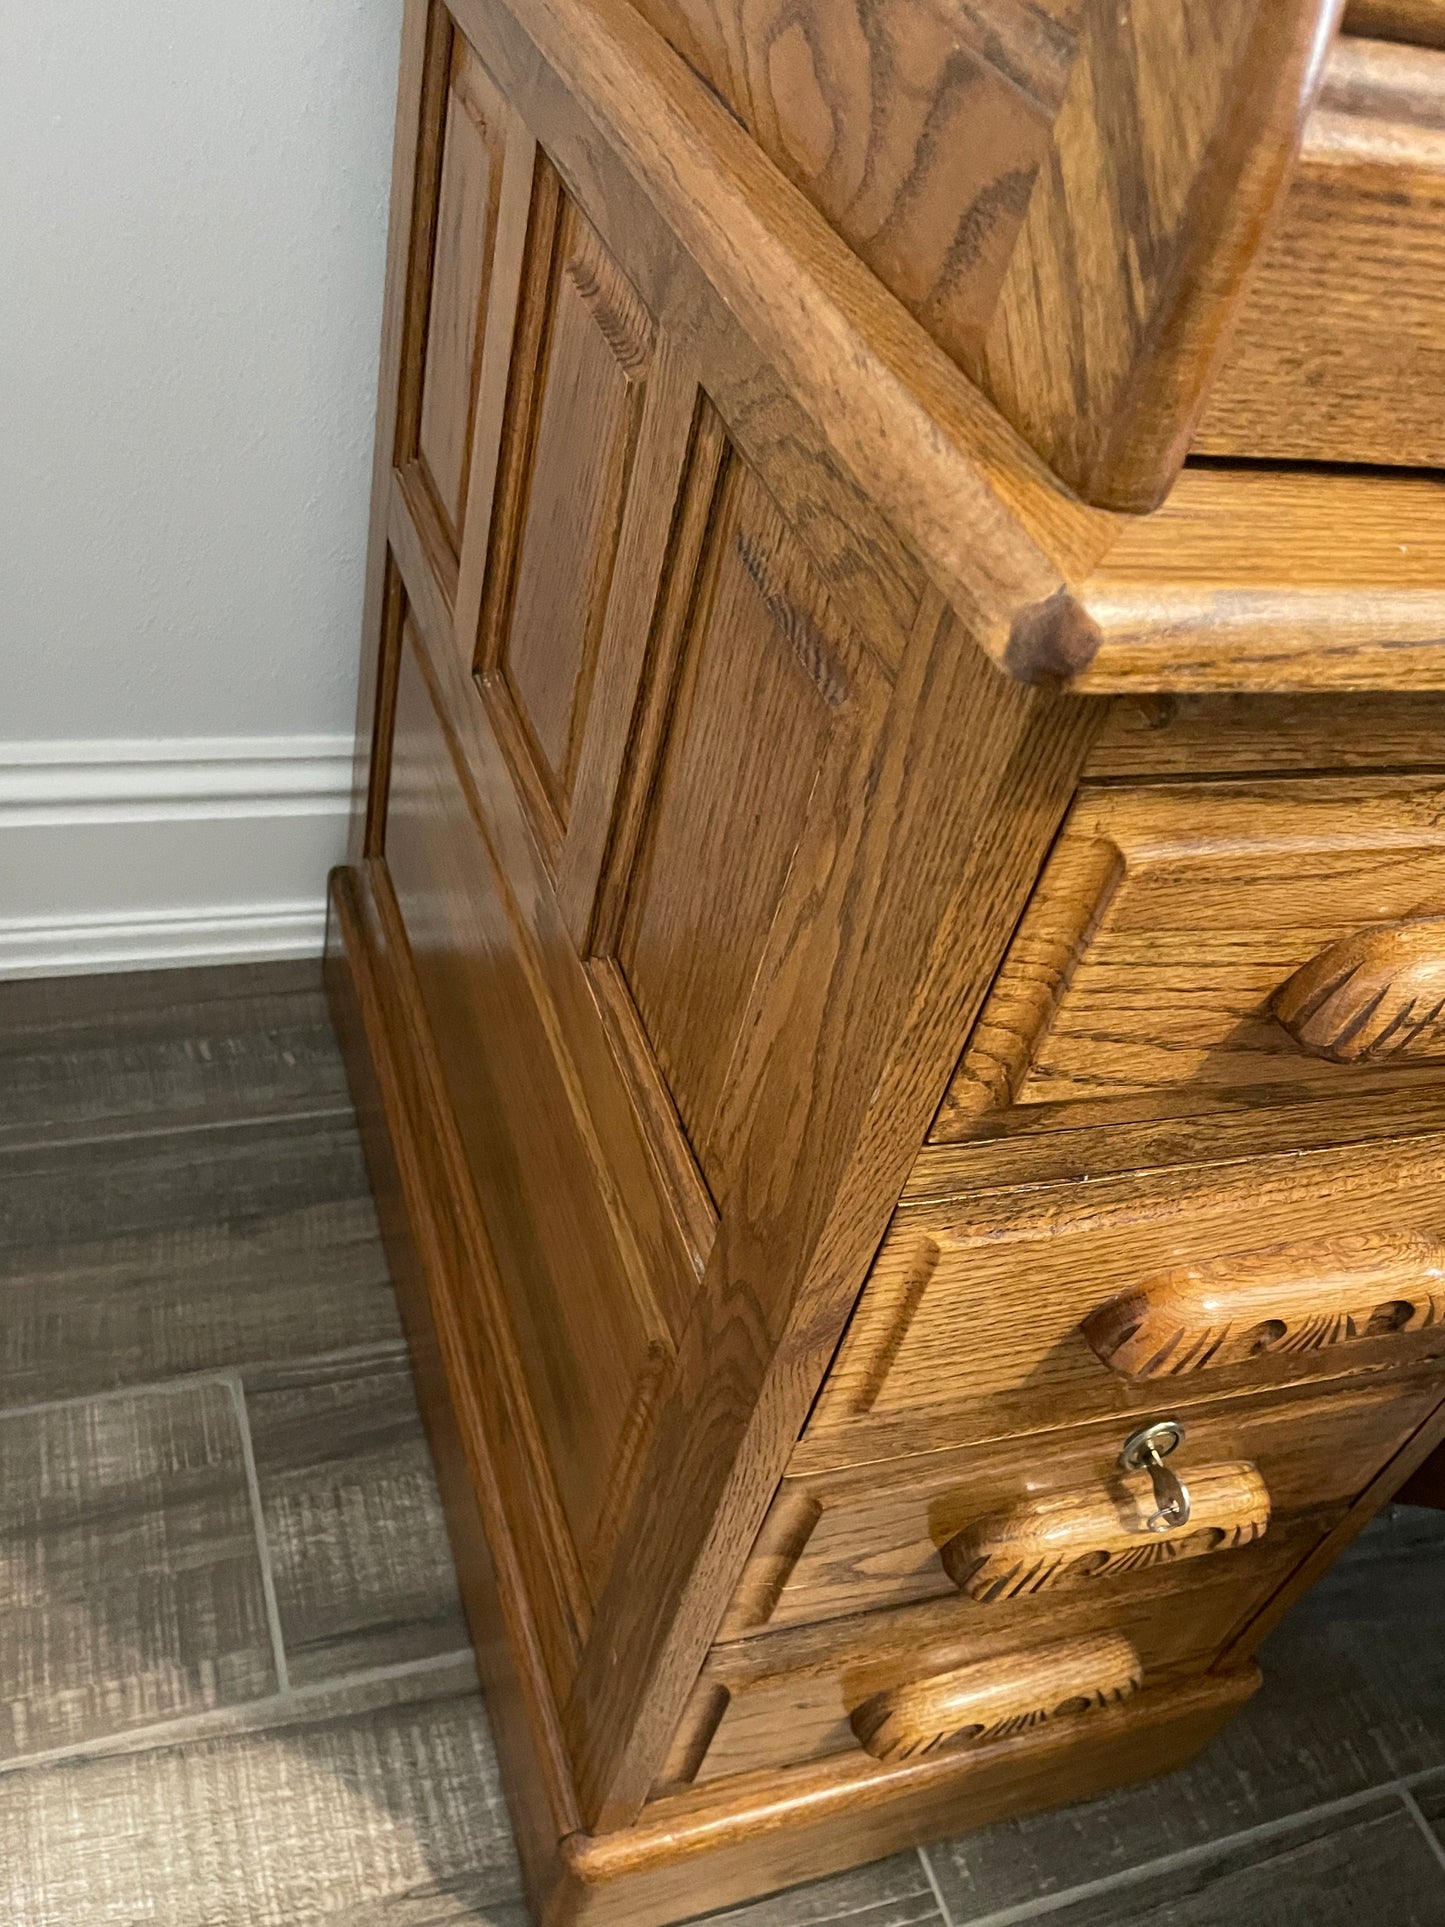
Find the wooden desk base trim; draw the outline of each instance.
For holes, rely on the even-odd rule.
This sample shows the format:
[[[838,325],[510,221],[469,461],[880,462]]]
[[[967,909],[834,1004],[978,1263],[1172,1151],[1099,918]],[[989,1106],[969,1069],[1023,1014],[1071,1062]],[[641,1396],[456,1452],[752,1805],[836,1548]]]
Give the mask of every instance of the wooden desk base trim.
[[[636,1825],[610,1835],[580,1831],[558,1724],[492,1465],[484,1463],[478,1427],[458,1419],[470,1400],[447,1356],[457,1356],[447,1309],[455,1283],[440,1271],[447,1260],[430,1146],[438,1140],[433,1121],[416,1115],[430,1083],[403,1059],[419,1048],[408,992],[409,960],[393,957],[367,865],[339,870],[332,876],[326,974],[448,1521],[529,1898],[540,1927],[655,1927],[1001,1818],[1081,1799],[1181,1766],[1222,1727],[1259,1684],[1254,1666],[1144,1691],[1122,1706],[1087,1716],[1087,1733],[1045,1728],[999,1744],[890,1769],[856,1753],[782,1773],[750,1775],[653,1802]]]

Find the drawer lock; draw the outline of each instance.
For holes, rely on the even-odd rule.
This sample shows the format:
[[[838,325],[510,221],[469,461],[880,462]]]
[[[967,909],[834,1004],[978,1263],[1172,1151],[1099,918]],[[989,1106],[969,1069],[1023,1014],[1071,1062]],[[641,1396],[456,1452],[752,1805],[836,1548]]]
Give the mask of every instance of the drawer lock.
[[[1185,1438],[1185,1428],[1179,1421],[1169,1419],[1141,1428],[1127,1439],[1121,1451],[1119,1463],[1126,1472],[1147,1472],[1152,1484],[1157,1510],[1146,1522],[1148,1531],[1159,1533],[1175,1532],[1187,1525],[1191,1517],[1192,1503],[1189,1491],[1164,1461]]]

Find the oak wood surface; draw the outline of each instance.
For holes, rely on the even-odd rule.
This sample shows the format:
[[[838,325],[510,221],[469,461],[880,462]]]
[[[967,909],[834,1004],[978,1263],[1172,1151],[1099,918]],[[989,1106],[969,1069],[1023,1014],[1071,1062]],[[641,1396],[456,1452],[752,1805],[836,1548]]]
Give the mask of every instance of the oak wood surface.
[[[508,1517],[508,1505],[527,1490],[493,1415],[507,1388],[481,1386],[469,1368],[464,1308],[465,1242],[454,1221],[455,1155],[447,1156],[445,1123],[436,1107],[437,1073],[413,1059],[420,1046],[404,1012],[416,997],[402,950],[390,941],[369,870],[347,868],[331,878],[326,965],[328,991],[355,1101],[457,1570],[502,1768],[503,1785],[529,1895],[539,1919],[545,1919],[558,1876],[557,1841],[580,1825],[560,1735],[549,1615],[556,1606],[538,1561],[535,1531],[517,1536]]]
[[[1154,1414],[1159,1384],[1125,1379],[1105,1367],[1083,1336],[1082,1320],[1110,1299],[1173,1267],[1203,1266],[1311,1238],[1438,1237],[1435,1140],[1416,1138],[1095,1179],[904,1205],[898,1213],[794,1461],[795,1470],[926,1449],[1102,1415]],[[1204,1397],[1419,1363],[1440,1352],[1440,1327],[1390,1332],[1300,1353],[1268,1351],[1189,1376]]]
[[[1344,1097],[1397,1067],[1429,1063],[1441,1049],[1425,977],[1402,976],[1376,1052],[1303,1048],[1290,1014],[1314,1007],[1296,975],[1325,954],[1353,958],[1366,933],[1386,923],[1415,921],[1428,950],[1424,906],[1445,891],[1445,846],[1438,843],[1436,778],[1358,776],[1245,783],[1174,783],[1081,790],[942,1105],[933,1133],[942,1138],[1009,1126],[1012,1111],[1046,1128],[1077,1120],[1085,1107],[1127,1117],[1154,1093],[1178,1110],[1219,1108],[1245,1098]],[[1366,972],[1370,993],[1386,998],[1388,971],[1382,962]]]
[[[1424,46],[1445,47],[1445,4],[1440,0],[1348,0],[1343,24],[1345,32],[1364,36],[1398,40]]]
[[[1080,1574],[1098,1578],[1145,1563],[1193,1558],[1251,1543],[1267,1531],[1271,1512],[1268,1490],[1256,1467],[1243,1460],[1192,1467],[1182,1485],[1189,1504],[1188,1520],[1173,1529],[1154,1525],[1159,1499],[1148,1475],[1136,1472],[1115,1478],[1106,1486],[1067,1488],[1030,1504],[978,1520],[957,1533],[940,1548],[940,1562],[958,1589],[981,1603],[1050,1589]]]
[[[639,7],[739,116],[762,148],[1066,481],[1087,499],[1133,510],[1154,507],[1173,479],[1244,274],[1282,189],[1338,6],[1220,4],[1201,16],[1168,0],[1136,0],[1128,13],[1078,0],[947,10],[924,1],[888,10],[870,0],[745,8],[733,0],[639,0]]]
[[[1130,1698],[1143,1682],[1138,1656],[1121,1634],[1103,1634],[1011,1656],[1007,1662],[986,1662],[904,1682],[874,1694],[851,1711],[850,1725],[865,1750],[886,1762],[901,1761],[957,1746],[979,1744],[1061,1718],[1076,1718]]]
[[[1417,917],[1396,923],[1373,926],[1327,947],[1300,967],[1272,998],[1273,1013],[1302,1048],[1335,1062],[1382,1061],[1436,1048],[1436,1030],[1445,1004],[1445,917]]]
[[[1219,378],[1209,395],[1193,447],[1213,455],[1438,467],[1445,456],[1445,419],[1440,400],[1445,341],[1439,290],[1445,269],[1445,58],[1436,19],[1436,46],[1410,46],[1343,37],[1335,46],[1276,227],[1249,284]]]
[[[537,1765],[521,1772],[549,1912],[582,1917],[589,1867],[631,1849],[734,1590],[781,1599],[811,1506],[769,1524],[758,1570],[744,1571],[785,1471],[827,1462],[1033,1426],[1137,1413],[1143,1398],[1080,1372],[1077,1308],[1056,1276],[1024,1306],[989,1279],[983,1309],[958,1257],[987,1198],[907,1206],[858,1312],[853,1306],[939,1096],[1066,806],[1104,706],[1048,686],[1068,677],[1123,687],[1166,630],[1196,682],[1430,680],[1434,497],[1403,482],[1349,562],[1337,560],[1354,477],[1263,491],[1218,469],[1192,469],[1159,536],[1222,600],[1128,629],[1162,551],[1074,499],[624,0],[462,0],[411,11],[400,145],[412,147],[390,266],[395,402],[376,485],[367,678],[377,733],[363,881],[340,893],[369,985],[360,998],[392,1127],[406,1140],[394,1181],[417,1222],[436,1336],[419,1340],[457,1407],[461,1459],[500,1547],[498,1609],[528,1675],[509,1702],[539,1734]],[[1059,201],[1090,177],[1091,87],[1132,99],[1140,125],[1111,129],[1102,164],[1139,171],[1162,137],[1147,85],[1182,62],[1195,76],[1137,214],[1139,313],[1069,385],[1139,400],[1163,446],[1199,372],[1292,141],[1321,36],[1309,9],[1234,0],[1192,38],[1165,0],[1144,0],[1133,39],[1101,8],[1057,89],[1056,121],[1074,143],[1021,215],[1045,254],[1060,242]],[[1250,1167],[1252,1206],[1304,1209],[1354,1231],[1426,1231],[1422,1139],[1386,1174],[1381,1150]],[[1205,1222],[1237,1252],[1243,1171],[1224,1177],[1139,1179],[1115,1268],[1074,1264],[1073,1285],[1113,1289],[1186,1259],[1139,1227]],[[1175,1623],[1137,1608],[1146,1666],[1206,1665],[1258,1595],[1218,1580]],[[1429,783],[1359,781],[1336,811],[1359,843],[1414,849]],[[864,1406],[835,1422],[866,1321],[891,1315],[890,1251],[922,1234]],[[1124,473],[1141,444],[1088,402],[1068,431]],[[1433,1357],[1413,1333],[1363,1340],[1336,1378]],[[1255,1577],[1268,1592],[1331,1523],[1291,1521]],[[1037,1605],[934,1596],[901,1611],[995,1613],[993,1640]],[[1029,326],[1012,256],[998,285],[1015,375]],[[770,81],[795,100],[812,53],[784,28]],[[732,1699],[697,1771],[717,1778],[742,1731]],[[1306,624],[1322,633],[1281,669],[1259,630]],[[990,1257],[1034,1232],[1019,1203],[986,1234]],[[1222,1371],[1215,1396],[1302,1376],[1269,1358],[1255,1380]],[[851,1311],[854,1325],[796,1458],[796,1439]],[[946,1390],[918,1395],[932,1344],[949,1356]],[[581,1823],[609,1848],[548,1846]],[[1208,181],[1223,168],[1240,192],[1221,210]],[[1087,1238],[1106,1199],[1094,1188],[1076,1231]],[[955,1319],[996,1333],[957,1347]]]
[[[1171,1769],[1198,1750],[1257,1689],[1258,1673],[1247,1666],[1229,1674],[1146,1688],[1126,1704],[1102,1710],[1090,1720],[1087,1751],[1073,1746],[1046,1728],[992,1745],[887,1768],[856,1750],[849,1756],[779,1773],[741,1775],[715,1790],[705,1786],[653,1802],[637,1826],[603,1839],[575,1842],[568,1866],[590,1900],[558,1919],[605,1927],[652,1927],[698,1904],[718,1905],[756,1891],[761,1884],[786,1885],[855,1859],[860,1851],[876,1853],[935,1835],[965,1819],[976,1827],[1027,1805],[1050,1805],[1077,1798],[1082,1767],[1099,1789]]]
[[[488,288],[497,238],[503,142],[507,119],[505,104],[464,40],[454,34],[436,203],[436,231],[416,427],[416,450],[454,545],[459,543],[466,504],[481,347],[488,306]]]
[[[1445,696],[1438,692],[1407,693],[1356,691],[1347,693],[1246,694],[1122,696],[1113,701],[1089,754],[1084,780],[1125,780],[1217,774],[1300,774],[1357,769],[1440,768],[1445,762]]]
[[[353,770],[353,805],[347,855],[354,865],[380,849],[385,804],[399,612],[386,536],[391,507],[393,470],[407,430],[414,430],[414,414],[408,421],[403,410],[414,394],[427,296],[420,264],[429,256],[434,236],[435,194],[427,186],[435,181],[439,161],[445,82],[451,55],[450,17],[424,0],[408,0],[403,12],[388,224],[387,261],[384,288]]]
[[[1121,1637],[1133,1648],[1149,1684],[1203,1672],[1241,1627],[1261,1611],[1320,1538],[1327,1519],[1288,1529],[1269,1553],[1262,1545],[1237,1559],[1199,1563],[1188,1581],[1158,1569],[1115,1593],[1066,1591],[1050,1602],[1024,1600],[993,1608],[951,1595],[885,1612],[781,1631],[715,1648],[703,1670],[690,1711],[701,1720],[688,1764],[697,1787],[722,1789],[742,1775],[855,1753],[863,1741],[852,1720],[860,1704],[900,1687],[963,1667],[987,1668],[1005,1683],[1020,1659],[1058,1643]]]
[[[474,1628],[507,1790],[536,1916],[547,1927],[656,1927],[699,1905],[719,1906],[896,1849],[958,1825],[961,1813],[980,1826],[1007,1813],[1079,1797],[1180,1764],[1209,1739],[1259,1684],[1255,1669],[1145,1690],[1128,1707],[1099,1714],[1085,1756],[1045,1730],[960,1756],[889,1769],[858,1754],[786,1774],[749,1776],[654,1803],[639,1824],[604,1837],[580,1832],[571,1811],[543,1662],[529,1623],[529,1596],[457,1352],[455,1300],[437,1288],[456,1273],[434,1244],[436,1213],[452,1194],[451,1158],[436,1156],[438,1114],[412,1111],[427,1079],[407,1098],[395,1024],[416,993],[404,993],[404,956],[390,945],[365,873],[348,872],[333,885],[334,930],[346,947],[330,952],[329,979],[360,1101],[399,1278],[407,1281],[408,1320]],[[444,1393],[433,1376],[445,1358],[450,1390]],[[486,1545],[475,1530],[478,1503],[486,1514]],[[404,1218],[391,1213],[402,1189],[408,1194]]]
[[[1384,1230],[1286,1242],[1219,1256],[1202,1264],[1177,1266],[1148,1278],[1087,1314],[1082,1329],[1092,1349],[1112,1370],[1135,1379],[1176,1376],[1220,1367],[1270,1353],[1304,1353],[1391,1332],[1419,1330],[1438,1323],[1445,1314],[1445,1244],[1418,1233]]]
[[[1207,465],[1188,467],[1156,513],[1130,519],[1091,573],[1076,582],[1071,620],[1079,638],[1071,686],[1083,690],[1187,691],[1229,688],[1268,692],[1322,688],[1439,690],[1445,678],[1438,638],[1442,630],[1441,565],[1445,550],[1445,491],[1434,477]],[[1315,311],[1333,309],[1334,297],[1319,295]],[[1037,647],[1058,648],[1045,630]]]
[[[1013,1435],[990,1442],[943,1448],[932,1431],[919,1429],[911,1456],[788,1476],[755,1548],[724,1631],[728,1639],[947,1595],[951,1581],[941,1549],[982,1521],[1028,1516],[1063,1495],[1097,1494],[1128,1511],[1118,1456],[1136,1425],[1167,1416],[1182,1421],[1187,1433],[1170,1466],[1192,1490],[1199,1472],[1223,1464],[1251,1464],[1267,1487],[1273,1522],[1263,1544],[1219,1554],[1220,1582],[1248,1592],[1259,1584],[1256,1573],[1273,1565],[1282,1536],[1300,1529],[1307,1547],[1327,1525],[1304,1526],[1349,1506],[1430,1412],[1438,1395],[1430,1379],[1415,1373],[1343,1389],[1302,1386],[1200,1403],[1203,1383],[1168,1386],[1170,1397],[1130,1414],[1072,1429]],[[1113,1599],[1128,1593],[1137,1575],[1174,1564],[1177,1554],[1167,1539],[1154,1539],[1158,1554],[1117,1570],[1091,1567],[1056,1576],[1058,1587]],[[796,1455],[798,1467],[823,1459],[826,1441],[808,1439]],[[773,1563],[766,1592],[753,1569]],[[1179,1581],[1185,1590],[1202,1582],[1198,1568]],[[1012,1604],[1001,1599],[990,1611],[1007,1616]]]

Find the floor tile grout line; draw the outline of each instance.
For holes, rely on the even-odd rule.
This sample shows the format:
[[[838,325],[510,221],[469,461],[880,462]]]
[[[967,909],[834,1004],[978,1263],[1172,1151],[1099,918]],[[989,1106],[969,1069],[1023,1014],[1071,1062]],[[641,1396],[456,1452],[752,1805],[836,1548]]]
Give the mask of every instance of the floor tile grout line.
[[[0,1406],[0,1421],[49,1413],[94,1402],[185,1391],[201,1385],[275,1373],[290,1373],[353,1363],[400,1361],[408,1356],[405,1338],[399,1335],[394,1339],[376,1341],[372,1344],[299,1355],[295,1358],[200,1367],[163,1378],[73,1394],[64,1398]]]
[[[955,1927],[952,1914],[944,1897],[926,1846],[920,1845],[915,1849],[945,1927]]]
[[[268,1128],[285,1124],[306,1124],[355,1119],[355,1108],[349,1101],[317,1109],[257,1113],[253,1115],[209,1119],[195,1118],[191,1121],[75,1136],[46,1136],[9,1140],[0,1138],[0,1177],[3,1173],[3,1159],[39,1152],[61,1152],[190,1136],[202,1137],[249,1129]]]
[[[1445,1871],[1445,1846],[1425,1816],[1411,1788],[1402,1781],[1398,1788],[1401,1799],[1412,1819],[1423,1836],[1434,1857]]]
[[[324,1680],[310,1682],[252,1700],[228,1704],[30,1754],[0,1760],[0,1779],[81,1760],[140,1754],[160,1748],[200,1741],[235,1728],[237,1719],[296,1712],[314,1701],[318,1702],[380,1684],[409,1679],[463,1665],[475,1680],[475,1655],[470,1646],[442,1654],[363,1669]],[[264,1732],[269,1729],[260,1725],[245,1730]]]
[[[225,1375],[234,1403],[252,1515],[265,1606],[279,1691],[284,1695],[290,1691],[289,1670],[276,1585],[244,1386],[238,1372]]]
[[[1231,1832],[1063,1890],[968,1919],[959,1927],[1023,1927],[1077,1902],[1142,1884],[1146,1879],[1194,1865],[1247,1844],[1284,1836],[1310,1822],[1343,1815],[1393,1796],[1400,1799],[1405,1789],[1401,1781],[1388,1780],[1345,1796]]]

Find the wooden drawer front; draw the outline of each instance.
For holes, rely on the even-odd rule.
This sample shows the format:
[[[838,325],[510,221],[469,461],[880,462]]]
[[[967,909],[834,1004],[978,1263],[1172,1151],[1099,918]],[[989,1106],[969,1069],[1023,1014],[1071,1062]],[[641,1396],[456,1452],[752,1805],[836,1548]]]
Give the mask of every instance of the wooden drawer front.
[[[1085,1115],[1146,1115],[1359,1091],[1387,1074],[1436,1075],[1445,1049],[1445,921],[1430,912],[1445,903],[1445,785],[1423,776],[1085,787],[1071,812],[945,1098],[933,1136],[951,1140],[1004,1129],[1076,1124]],[[1302,969],[1319,979],[1303,999],[1285,989]]]
[[[725,1638],[819,1622],[931,1598],[958,1597],[944,1554],[965,1535],[1019,1545],[1018,1559],[996,1556],[972,1584],[998,1595],[962,1605],[967,1621],[1031,1628],[1065,1599],[1111,1613],[1157,1567],[1177,1572],[1184,1588],[1217,1581],[1252,1599],[1277,1582],[1280,1547],[1314,1539],[1357,1497],[1425,1419],[1445,1388],[1418,1373],[1404,1382],[1393,1376],[1355,1390],[1297,1388],[1267,1397],[1174,1405],[1165,1393],[1144,1419],[1178,1418],[1186,1437],[1165,1462],[1193,1494],[1193,1516],[1182,1532],[1149,1534],[1136,1510],[1149,1481],[1120,1471],[1120,1450],[1138,1421],[1111,1420],[1062,1434],[1047,1433],[784,1481],[722,1630]],[[1267,1498],[1267,1524],[1252,1507],[1236,1468],[1254,1467]],[[1129,1536],[1102,1535],[1083,1504],[1092,1494]],[[1072,1534],[1060,1517],[1060,1495],[1073,1504],[1080,1528]],[[990,1536],[977,1532],[988,1521],[998,1529]]]
[[[1127,1640],[1149,1685],[1203,1670],[1285,1581],[1320,1536],[1323,1522],[1298,1519],[1237,1558],[1192,1561],[1186,1577],[1176,1568],[1153,1568],[1108,1595],[1072,1592],[992,1609],[957,1595],[895,1610],[741,1640],[714,1648],[695,1691],[664,1775],[663,1787],[800,1763],[860,1748],[856,1719],[878,1695],[975,1667],[1004,1684],[1028,1676],[1042,1655],[1102,1637]]]
[[[1436,1239],[1445,1227],[1445,1138],[1431,1135],[1204,1166],[906,1203],[898,1210],[793,1462],[795,1471],[915,1453],[1110,1415],[1129,1420],[1157,1414],[1161,1399],[1197,1400],[1414,1363],[1445,1349]],[[1177,1312],[1192,1278],[1211,1307],[1153,1373],[1113,1369],[1088,1342],[1083,1323],[1122,1295],[1147,1287],[1165,1313]]]
[[[1445,47],[1445,0],[1348,0],[1343,25],[1346,33],[1435,47]]]
[[[1445,57],[1441,44],[1445,10],[1428,0],[1428,14],[1412,32],[1403,7],[1386,3],[1379,26],[1397,39],[1434,37],[1434,47],[1345,37],[1336,44],[1279,220],[1248,285],[1221,374],[1210,393],[1193,448],[1212,454],[1430,467],[1445,458]]]

